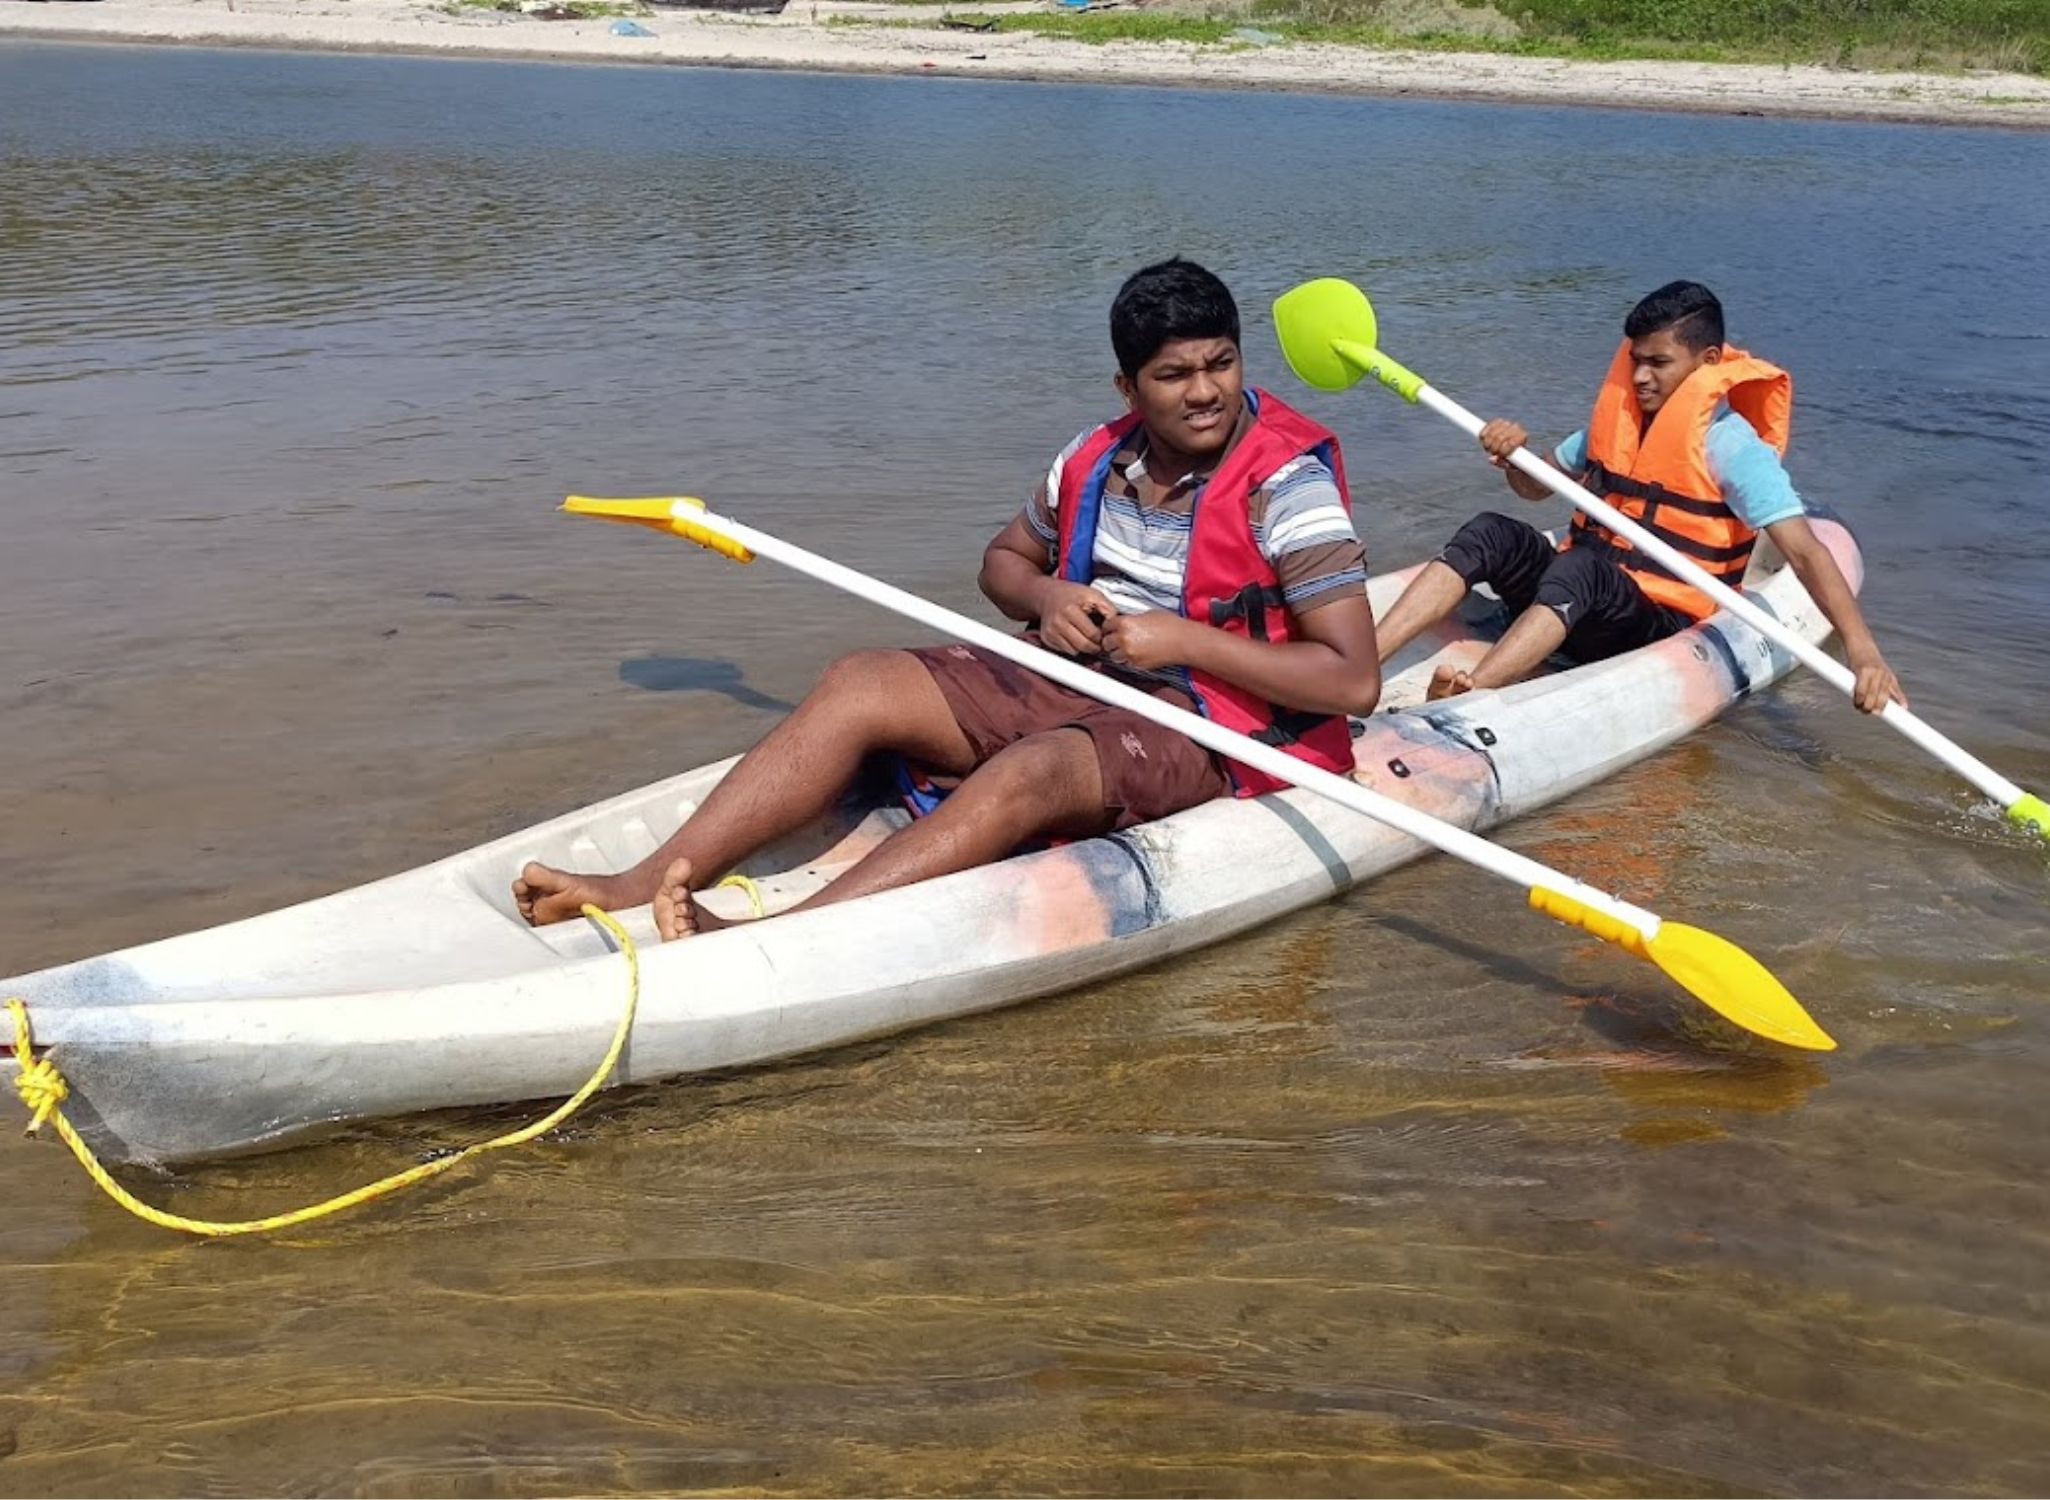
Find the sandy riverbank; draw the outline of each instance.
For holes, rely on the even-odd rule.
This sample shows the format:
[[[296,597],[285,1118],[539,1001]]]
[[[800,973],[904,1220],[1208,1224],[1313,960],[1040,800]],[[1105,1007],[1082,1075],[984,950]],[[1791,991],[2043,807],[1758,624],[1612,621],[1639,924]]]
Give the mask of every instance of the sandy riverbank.
[[[1931,74],[1684,62],[1599,62],[1303,44],[1238,49],[1155,42],[1086,43],[1037,35],[831,24],[835,18],[939,20],[939,11],[837,0],[795,0],[784,16],[760,17],[662,10],[637,22],[652,36],[617,36],[609,20],[545,21],[526,16],[406,0],[94,0],[94,4],[0,0],[0,37],[560,59],[1364,93],[1543,103],[2050,128],[2050,80],[2009,73]]]

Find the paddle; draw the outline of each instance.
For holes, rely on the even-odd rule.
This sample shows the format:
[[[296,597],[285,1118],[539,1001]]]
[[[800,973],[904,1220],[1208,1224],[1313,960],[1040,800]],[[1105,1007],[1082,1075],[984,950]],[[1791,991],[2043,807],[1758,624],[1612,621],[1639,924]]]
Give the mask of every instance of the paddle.
[[[1273,308],[1277,336],[1289,365],[1306,384],[1324,391],[1346,390],[1368,374],[1412,404],[1425,405],[1474,437],[1484,425],[1480,418],[1377,349],[1377,318],[1365,294],[1354,285],[1333,277],[1302,284],[1279,297]],[[1508,461],[1705,593],[1847,695],[1854,691],[1855,675],[1842,664],[1605,503],[1526,449],[1518,449]],[[2050,839],[2050,804],[2012,783],[1897,702],[1889,702],[1879,717],[1991,798],[2015,822]]]
[[[1687,992],[1741,1027],[1792,1047],[1831,1051],[1836,1045],[1771,973],[1749,954],[1710,932],[1673,923],[1349,780],[1308,764],[1064,658],[714,512],[694,498],[600,499],[571,496],[562,507],[569,512],[640,525],[677,535],[743,563],[762,555],[856,596],[992,652],[1085,695],[1112,704],[1182,734],[1221,755],[1326,798],[1524,888],[1533,909],[1655,963]]]

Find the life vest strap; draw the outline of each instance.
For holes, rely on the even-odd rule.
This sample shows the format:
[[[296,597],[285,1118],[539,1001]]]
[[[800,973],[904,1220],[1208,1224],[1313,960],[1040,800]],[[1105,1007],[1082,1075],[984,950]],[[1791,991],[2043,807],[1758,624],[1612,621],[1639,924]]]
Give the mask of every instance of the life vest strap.
[[[1330,721],[1332,716],[1303,710],[1288,709],[1273,704],[1271,724],[1250,734],[1256,742],[1276,748],[1282,748],[1299,742],[1307,734]]]
[[[1235,595],[1210,601],[1208,613],[1211,625],[1221,627],[1233,619],[1244,618],[1251,639],[1266,642],[1271,638],[1267,625],[1267,611],[1285,608],[1285,595],[1279,587],[1263,586],[1257,582],[1249,584]],[[1326,722],[1332,716],[1270,704],[1268,725],[1252,732],[1249,737],[1270,747],[1282,748],[1299,743],[1304,736]]]
[[[1736,521],[1726,502],[1682,495],[1654,482],[1643,482],[1614,474],[1596,461],[1587,466],[1583,483],[1597,493],[1644,501],[1641,513],[1632,519],[1665,543],[1702,564],[1711,574],[1742,574],[1755,546],[1756,533],[1744,528],[1739,540],[1719,545],[1702,540],[1673,525],[1660,524],[1658,511],[1667,507],[1682,514],[1728,523]],[[1572,529],[1582,538],[1595,538],[1619,552],[1638,553],[1631,542],[1583,513],[1575,516]],[[1671,571],[1645,557],[1641,569],[1672,577]]]
[[[1668,507],[1690,514],[1715,519],[1723,518],[1728,512],[1724,501],[1683,494],[1653,481],[1641,481],[1614,473],[1597,461],[1592,461],[1586,466],[1581,483],[1601,496],[1615,495],[1643,501],[1649,506]]]
[[[1755,538],[1727,546],[1715,546],[1658,528],[1654,533],[1668,545],[1692,558],[1713,574],[1747,563],[1754,550]],[[1622,538],[1616,537],[1602,529],[1601,539],[1620,553],[1630,554],[1632,558],[1630,565],[1665,572],[1665,567]],[[1642,563],[1633,560],[1642,557]]]
[[[1249,636],[1264,643],[1270,639],[1266,617],[1268,610],[1285,607],[1285,596],[1279,588],[1252,582],[1232,596],[1212,600],[1208,608],[1209,622],[1213,627],[1222,627],[1235,619],[1245,619]]]

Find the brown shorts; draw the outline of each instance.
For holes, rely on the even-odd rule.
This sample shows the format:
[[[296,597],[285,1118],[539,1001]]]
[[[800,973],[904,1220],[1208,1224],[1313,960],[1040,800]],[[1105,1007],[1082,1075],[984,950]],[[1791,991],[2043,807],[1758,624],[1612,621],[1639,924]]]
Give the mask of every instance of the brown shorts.
[[[1096,749],[1109,828],[1122,829],[1161,818],[1231,792],[1231,785],[1218,757],[1185,737],[1126,711],[1074,692],[990,652],[959,644],[910,650],[929,671],[972,748],[978,766],[1008,746],[1031,735],[1072,727],[1088,734]],[[1180,708],[1195,707],[1188,695],[1164,687],[1150,690],[1153,695]]]

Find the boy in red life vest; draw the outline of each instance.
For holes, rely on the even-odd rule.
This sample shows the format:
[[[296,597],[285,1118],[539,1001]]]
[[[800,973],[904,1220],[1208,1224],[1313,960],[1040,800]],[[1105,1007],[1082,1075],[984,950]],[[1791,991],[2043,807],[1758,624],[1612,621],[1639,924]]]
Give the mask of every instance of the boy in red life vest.
[[[1839,634],[1856,677],[1855,703],[1870,714],[1906,697],[1875,644],[1846,578],[1810,528],[1781,461],[1788,439],[1793,390],[1787,373],[1725,344],[1722,306],[1707,287],[1676,281],[1648,295],[1634,308],[1587,427],[1559,444],[1552,458],[1558,467],[1732,588],[1740,587],[1758,532],[1770,537]],[[1377,628],[1383,662],[1457,607],[1471,586],[1487,582],[1517,618],[1471,673],[1441,666],[1428,692],[1433,699],[1520,681],[1557,650],[1581,663],[1606,658],[1664,638],[1715,612],[1714,601],[1584,515],[1576,515],[1569,538],[1557,551],[1535,526],[1488,512],[1468,523],[1408,587]],[[1552,492],[1505,461],[1528,437],[1521,425],[1501,420],[1488,423],[1478,437],[1519,497],[1542,501]]]
[[[1244,387],[1236,305],[1217,277],[1184,260],[1143,268],[1121,287],[1109,320],[1127,416],[1080,434],[1055,460],[1040,491],[984,552],[981,588],[1008,617],[1035,625],[1042,643],[1329,770],[1352,770],[1347,714],[1369,714],[1380,692],[1373,622],[1335,438],[1270,395]],[[1275,784],[1173,733],[969,646],[859,652],[837,661],[797,709],[739,762],[673,836],[633,869],[614,875],[573,874],[530,863],[512,889],[521,915],[537,925],[573,918],[587,901],[612,910],[652,902],[658,930],[672,940],[724,924],[696,904],[693,894],[757,850],[828,812],[873,755],[894,756],[958,786],[804,905],[831,904],[988,863],[1036,840],[1086,838],[1166,816],[1223,794],[1255,795]]]

